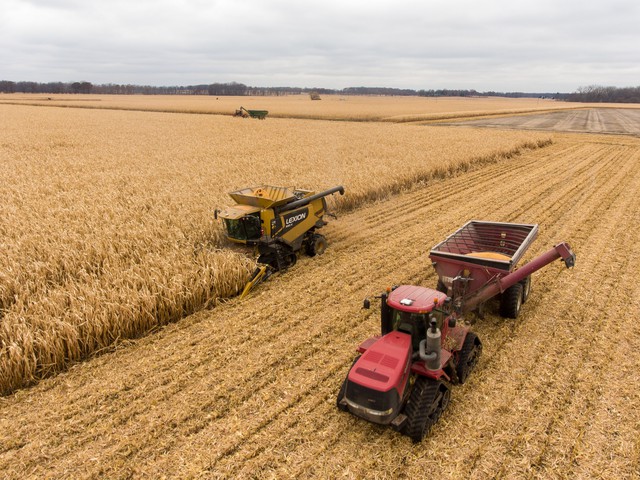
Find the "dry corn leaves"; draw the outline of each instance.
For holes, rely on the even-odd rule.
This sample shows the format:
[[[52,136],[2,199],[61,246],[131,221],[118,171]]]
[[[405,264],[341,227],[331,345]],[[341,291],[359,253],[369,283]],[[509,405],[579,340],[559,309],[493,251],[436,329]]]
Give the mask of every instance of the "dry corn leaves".
[[[0,158],[4,167],[0,174],[0,235],[3,247],[0,262],[0,342],[0,391],[5,393],[58,371],[92,353],[182,317],[236,293],[244,284],[253,265],[246,255],[220,249],[220,230],[213,218],[213,210],[230,202],[226,192],[263,183],[321,189],[344,183],[348,194],[335,200],[343,211],[423,183],[549,143],[548,138],[536,133],[463,131],[397,125],[280,120],[248,122],[229,117],[2,105]]]
[[[637,478],[640,459],[640,400],[638,371],[640,290],[634,276],[640,265],[640,235],[635,227],[640,219],[640,141],[631,138],[556,135],[553,145],[444,180],[342,216],[325,229],[331,248],[321,257],[301,260],[294,268],[264,284],[245,301],[232,300],[211,311],[201,311],[152,335],[0,400],[0,469],[6,477],[106,477],[303,478],[422,478],[425,474],[455,478]],[[577,267],[568,271],[558,262],[534,275],[532,295],[517,321],[500,319],[493,310],[473,326],[484,342],[483,358],[467,383],[454,388],[450,407],[427,439],[417,446],[401,435],[337,411],[334,398],[359,342],[379,329],[376,310],[360,311],[361,300],[395,282],[435,285],[436,277],[429,265],[427,249],[470,218],[539,223],[542,230],[527,259],[562,240],[569,241],[578,255]]]

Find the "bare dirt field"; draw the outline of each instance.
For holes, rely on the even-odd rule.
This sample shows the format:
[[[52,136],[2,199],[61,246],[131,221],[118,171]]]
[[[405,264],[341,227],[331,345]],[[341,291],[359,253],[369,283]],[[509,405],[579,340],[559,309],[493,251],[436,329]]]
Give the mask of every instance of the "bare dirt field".
[[[640,109],[618,108],[590,108],[585,109],[513,116],[498,117],[460,122],[458,125],[466,125],[480,127],[487,127],[549,131],[618,134],[640,136]]]
[[[322,257],[301,259],[295,267],[264,284],[244,301],[233,299],[211,311],[200,312],[144,338],[75,366],[66,372],[0,399],[0,470],[5,478],[129,478],[133,477],[228,478],[468,478],[638,478],[640,474],[640,324],[640,285],[636,279],[640,264],[640,140],[631,137],[553,134],[553,145],[445,179],[343,215],[325,229],[331,246]],[[428,249],[469,219],[540,223],[541,232],[528,257],[546,250],[557,241],[568,240],[579,258],[573,271],[555,263],[533,276],[533,293],[517,321],[501,319],[494,311],[473,325],[484,343],[483,358],[467,383],[453,389],[452,403],[428,437],[419,445],[387,428],[379,428],[335,409],[335,396],[360,341],[378,330],[378,310],[361,311],[361,300],[394,283],[414,283],[435,286],[436,279],[428,259]]]

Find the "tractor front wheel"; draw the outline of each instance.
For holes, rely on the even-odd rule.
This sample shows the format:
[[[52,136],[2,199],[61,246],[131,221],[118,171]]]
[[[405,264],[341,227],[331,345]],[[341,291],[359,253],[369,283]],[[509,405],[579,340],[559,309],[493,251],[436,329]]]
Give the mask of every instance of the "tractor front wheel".
[[[503,292],[500,302],[500,313],[503,317],[516,319],[518,316],[522,305],[523,293],[523,285],[520,283],[516,283]]]
[[[403,432],[415,442],[420,442],[429,432],[432,427],[439,419],[449,402],[450,398],[450,390],[443,382],[426,377],[418,376],[413,387],[405,408],[405,412],[407,419]]]

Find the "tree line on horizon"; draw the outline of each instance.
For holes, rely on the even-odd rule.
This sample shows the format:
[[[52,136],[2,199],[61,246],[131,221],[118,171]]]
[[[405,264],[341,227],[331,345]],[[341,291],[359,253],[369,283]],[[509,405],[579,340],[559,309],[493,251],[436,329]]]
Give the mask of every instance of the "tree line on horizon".
[[[152,86],[125,84],[101,84],[95,85],[88,81],[74,82],[50,82],[46,83],[23,81],[16,82],[3,80],[0,83],[0,93],[76,94],[157,95],[200,95],[223,96],[275,96],[318,93],[316,94],[404,96],[443,97],[485,97],[494,96],[516,98],[547,98],[577,102],[640,103],[640,87],[619,87],[593,85],[585,87],[579,87],[576,92],[569,93],[495,92],[497,91],[479,92],[473,89],[405,89],[385,87],[350,87],[342,89],[287,87],[255,87],[236,82],[207,84],[184,86]]]

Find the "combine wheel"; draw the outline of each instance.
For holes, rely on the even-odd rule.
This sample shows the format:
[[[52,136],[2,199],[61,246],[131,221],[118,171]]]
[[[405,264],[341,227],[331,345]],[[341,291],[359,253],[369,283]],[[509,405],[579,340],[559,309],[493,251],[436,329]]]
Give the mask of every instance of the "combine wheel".
[[[297,255],[294,253],[292,253],[287,256],[287,261],[288,267],[286,268],[293,267],[297,262]]]
[[[465,338],[462,348],[459,353],[458,359],[456,367],[456,371],[458,378],[460,384],[464,383],[469,375],[476,365],[482,352],[482,345],[479,339],[475,333],[469,332]]]
[[[520,283],[516,283],[503,292],[500,302],[500,313],[503,317],[516,319],[517,318],[521,308],[523,296],[523,285]]]
[[[450,390],[441,382],[426,377],[418,376],[408,400],[405,409],[407,421],[402,433],[407,435],[415,442],[420,442],[429,432],[431,428],[438,420],[449,403],[450,395]]]
[[[319,234],[313,234],[308,242],[306,250],[307,254],[311,257],[318,255],[322,255],[327,247],[327,242],[325,237]]]
[[[275,254],[273,253],[267,253],[259,256],[257,262],[263,264],[269,265],[274,271],[278,271],[279,270],[277,258]]]
[[[530,294],[531,290],[531,276],[527,276],[525,279],[520,282],[521,283],[523,287],[522,294],[522,303],[524,304],[527,300]]]

